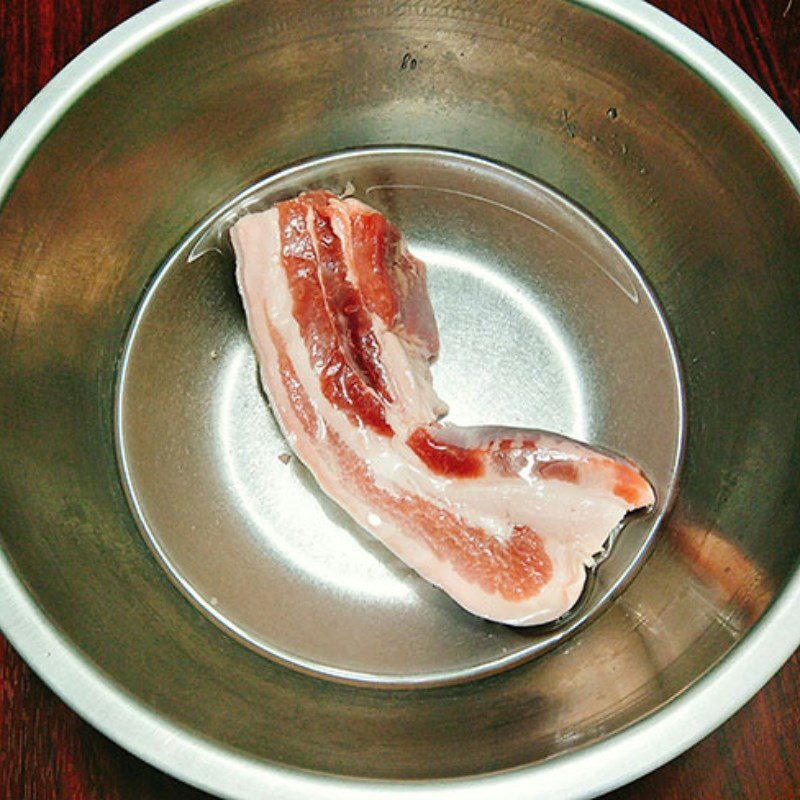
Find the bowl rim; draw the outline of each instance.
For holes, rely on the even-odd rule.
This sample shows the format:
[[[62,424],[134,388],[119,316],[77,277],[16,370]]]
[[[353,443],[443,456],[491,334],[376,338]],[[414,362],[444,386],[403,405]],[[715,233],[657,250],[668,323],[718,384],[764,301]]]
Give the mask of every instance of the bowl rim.
[[[41,678],[78,714],[125,749],[165,772],[199,788],[233,800],[261,797],[268,791],[287,800],[315,797],[327,800],[410,797],[446,800],[482,800],[489,792],[510,799],[528,797],[535,780],[538,797],[566,799],[597,796],[633,780],[682,753],[729,718],[759,690],[800,645],[800,568],[786,583],[768,610],[739,643],[716,665],[679,696],[641,720],[602,741],[534,765],[482,776],[409,782],[357,779],[302,771],[252,757],[213,742],[166,719],[114,683],[56,628],[26,589],[7,554],[0,549],[0,627],[16,649]],[[33,153],[68,108],[90,87],[136,51],[191,18],[227,3],[231,0],[161,0],[105,34],[58,73],[15,120],[0,140],[0,209]],[[703,78],[746,120],[775,158],[796,190],[800,193],[800,133],[762,89],[724,54],[679,22],[641,0],[569,0],[628,27],[661,47]]]

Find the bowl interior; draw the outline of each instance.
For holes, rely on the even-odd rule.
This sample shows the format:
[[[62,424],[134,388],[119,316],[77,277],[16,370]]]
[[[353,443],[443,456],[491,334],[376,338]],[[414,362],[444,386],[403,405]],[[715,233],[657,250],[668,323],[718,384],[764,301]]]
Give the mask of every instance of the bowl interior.
[[[469,775],[532,764],[606,737],[662,706],[720,661],[757,620],[798,564],[798,270],[800,202],[774,157],[729,103],[679,61],[618,23],[574,4],[493,2],[474,6],[305,3],[241,1],[215,5],[147,44],[96,82],[64,115],[20,174],[0,213],[0,492],[3,549],[50,620],[126,694],[214,744],[272,762],[341,775],[412,778]],[[631,264],[638,265],[673,331],[685,383],[687,438],[677,504],[656,535],[649,559],[630,586],[570,639],[514,670],[452,685],[409,689],[344,684],[300,672],[257,654],[213,624],[177,591],[144,542],[123,486],[115,449],[115,392],[127,334],[149,286],[162,366],[149,359],[153,390],[133,419],[160,438],[165,460],[146,475],[148,451],[133,458],[136,491],[151,505],[155,478],[178,485],[182,511],[192,494],[208,486],[203,524],[213,530],[198,554],[205,559],[233,504],[213,506],[228,484],[185,470],[175,448],[219,441],[221,376],[229,376],[249,427],[231,431],[256,438],[254,456],[299,493],[299,471],[278,462],[268,418],[256,392],[230,277],[208,257],[164,273],[156,288],[153,275],[212,209],[285,166],[349,148],[412,145],[467,152],[552,186],[592,216],[630,255],[617,262],[641,298],[650,299]],[[446,344],[438,377],[465,420],[479,408],[460,378],[467,360],[492,357],[510,391],[492,394],[502,420],[577,429],[582,412],[587,436],[639,456],[666,487],[675,457],[675,437],[665,428],[678,397],[656,312],[649,315],[642,336],[634,305],[600,272],[567,282],[565,261],[524,260],[520,250],[489,235],[488,224],[515,226],[500,210],[468,211],[459,201],[449,213],[469,219],[476,235],[433,229],[420,210],[442,205],[398,192],[375,198],[427,251]],[[480,302],[506,322],[494,352],[462,351],[451,341],[461,325],[481,326]],[[541,309],[575,364],[584,399],[578,404],[537,315],[520,311],[519,297]],[[486,629],[465,625],[445,669],[486,664]],[[452,613],[433,599],[426,642],[451,637]],[[175,406],[155,378],[187,389],[190,406]],[[520,404],[513,397],[542,390],[564,402]],[[356,668],[391,675],[398,664],[373,661]],[[223,589],[206,582],[200,593],[230,603]],[[378,583],[386,565],[361,552]],[[257,581],[248,573],[235,590],[245,599]],[[622,562],[634,563],[625,533],[619,543]],[[638,409],[631,419],[617,415],[616,401]],[[330,669],[332,655],[301,653]],[[253,548],[263,547],[262,531],[250,529]],[[629,358],[612,357],[613,342],[623,346]],[[353,665],[353,652],[339,653],[339,665]],[[534,203],[540,182],[521,192]],[[127,351],[127,368],[135,370],[135,346]],[[626,572],[608,570],[610,587]],[[629,542],[648,535],[645,521]],[[328,526],[324,509],[308,508]],[[387,585],[408,587],[395,573]],[[535,384],[541,363],[548,383]],[[187,517],[169,518],[179,532]],[[230,586],[229,563],[218,569]]]
[[[681,456],[682,400],[678,369],[664,319],[635,266],[597,224],[559,194],[525,176],[481,160],[441,150],[371,148],[313,160],[274,174],[214,213],[188,236],[146,293],[124,350],[118,386],[117,436],[126,487],[142,530],[177,582],[204,611],[254,648],[295,666],[327,676],[387,685],[419,685],[469,679],[513,665],[556,644],[594,615],[640,560],[670,496]],[[474,618],[392,556],[321,492],[309,472],[292,458],[263,397],[236,290],[227,229],[234,214],[261,208],[313,186],[340,190],[348,182],[356,194],[388,214],[406,234],[413,252],[427,261],[433,302],[441,325],[442,353],[434,369],[438,389],[451,405],[449,417],[463,424],[501,424],[545,428],[623,452],[643,466],[659,492],[656,511],[632,519],[592,578],[577,609],[554,625],[517,629]]]

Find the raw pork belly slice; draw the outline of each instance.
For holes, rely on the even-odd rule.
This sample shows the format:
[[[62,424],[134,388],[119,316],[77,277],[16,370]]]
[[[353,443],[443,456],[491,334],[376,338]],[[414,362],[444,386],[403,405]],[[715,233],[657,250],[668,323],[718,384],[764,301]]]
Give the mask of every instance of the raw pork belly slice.
[[[653,489],[633,464],[551,433],[507,428],[462,428],[438,422],[447,409],[433,389],[429,365],[439,349],[437,328],[427,291],[425,265],[410,254],[398,230],[379,213],[358,201],[315,190],[239,220],[230,233],[237,258],[237,277],[266,392],[284,436],[325,492],[401,559],[475,615],[508,624],[533,625],[555,620],[575,604],[586,581],[586,566],[628,512],[654,504]]]

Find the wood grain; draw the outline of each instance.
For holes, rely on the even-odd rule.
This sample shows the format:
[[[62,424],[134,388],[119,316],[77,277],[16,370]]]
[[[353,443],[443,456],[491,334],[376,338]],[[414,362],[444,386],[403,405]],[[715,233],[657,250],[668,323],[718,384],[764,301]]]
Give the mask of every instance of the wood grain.
[[[82,721],[38,679],[0,635],[0,800],[201,800],[209,796],[184,785],[136,759]],[[800,654],[796,653],[778,675],[735,717],[680,758],[636,782],[607,796],[606,800],[726,800],[736,798],[795,800],[800,797]],[[135,12],[150,4],[150,0],[0,0],[0,131],[4,130],[51,76],[92,41]],[[716,45],[751,75],[776,101],[795,124],[800,123],[800,0],[656,0],[655,5],[682,21]]]

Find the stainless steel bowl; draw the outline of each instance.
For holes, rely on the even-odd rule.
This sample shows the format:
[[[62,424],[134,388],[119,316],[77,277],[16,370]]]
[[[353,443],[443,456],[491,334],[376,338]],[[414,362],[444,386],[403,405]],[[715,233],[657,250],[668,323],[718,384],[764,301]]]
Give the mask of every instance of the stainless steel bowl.
[[[384,797],[588,796],[630,780],[681,752],[736,710],[767,680],[800,642],[800,495],[798,487],[800,136],[753,82],[699,38],[643,3],[610,0],[417,4],[166,1],[130,20],[87,51],[49,85],[0,141],[0,395],[2,399],[0,621],[9,638],[46,681],[86,718],[128,749],[186,781],[228,797]],[[660,509],[626,527],[573,616],[558,626],[525,634],[472,620],[375,549],[318,497],[300,469],[279,459],[282,449],[258,390],[218,225],[241,200],[264,202],[296,185],[347,181],[394,217],[429,259],[445,343],[439,375],[462,419],[476,418],[488,400],[497,421],[549,425],[626,451],[645,462],[659,485]]]

